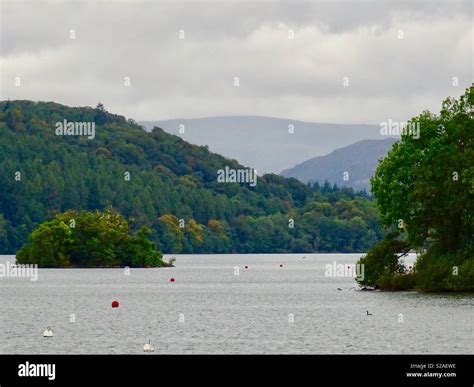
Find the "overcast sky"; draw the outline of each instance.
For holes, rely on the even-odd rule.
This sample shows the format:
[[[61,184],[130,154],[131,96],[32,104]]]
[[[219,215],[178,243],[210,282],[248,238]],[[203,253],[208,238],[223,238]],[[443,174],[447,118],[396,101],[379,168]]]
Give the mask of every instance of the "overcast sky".
[[[1,98],[57,101],[68,105],[95,105],[101,100],[109,111],[139,120],[235,115],[261,115],[315,122],[378,124],[388,119],[404,120],[426,109],[438,112],[442,99],[449,95],[458,97],[472,81],[473,46],[472,7],[470,2],[443,1],[378,1],[248,2],[128,2],[124,1],[90,2],[1,1]],[[15,77],[21,77],[21,86],[15,86]],[[130,77],[130,85],[125,87],[125,77]],[[460,81],[458,86],[453,85],[454,76]],[[239,77],[239,86],[234,85],[234,77]],[[344,77],[348,77],[349,85],[343,86]],[[184,30],[184,39],[180,39],[180,30]],[[76,39],[70,38],[73,29]]]

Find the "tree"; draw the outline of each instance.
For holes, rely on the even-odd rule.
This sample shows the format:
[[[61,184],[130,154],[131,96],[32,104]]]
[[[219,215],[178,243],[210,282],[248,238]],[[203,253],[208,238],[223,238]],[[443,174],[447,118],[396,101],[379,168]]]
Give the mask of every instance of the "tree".
[[[361,258],[357,263],[364,266],[364,277],[357,278],[357,282],[361,285],[384,288],[388,287],[385,278],[406,273],[406,267],[401,263],[400,259],[406,255],[410,248],[408,243],[401,239],[398,232],[392,232],[386,236],[384,240],[378,243],[372,248],[368,254]]]
[[[470,86],[458,100],[449,97],[444,101],[439,116],[426,111],[408,122],[412,129],[419,129],[419,137],[408,133],[402,136],[401,142],[395,143],[388,155],[379,165],[372,180],[372,189],[381,213],[381,220],[386,227],[398,227],[404,230],[404,234],[411,247],[416,248],[428,247],[427,256],[420,260],[421,264],[417,266],[420,283],[424,289],[430,290],[434,281],[428,279],[433,276],[432,266],[443,263],[445,267],[436,282],[448,281],[451,271],[446,268],[463,262],[468,259],[472,260],[472,246],[474,231],[474,173],[474,120],[472,106],[474,102],[474,86]],[[459,275],[471,275],[468,271]],[[441,289],[449,289],[442,284]]]
[[[116,267],[125,265],[134,267],[153,266],[162,266],[161,254],[148,238],[151,232],[149,228],[140,228],[136,235],[131,234],[127,220],[114,210],[107,210],[103,212],[70,211],[57,215],[53,220],[40,224],[31,234],[28,241],[17,253],[17,261],[22,264],[37,264],[42,267]]]
[[[104,106],[101,102],[99,102],[95,109],[95,111],[94,120],[97,125],[102,125],[107,122],[107,112]]]
[[[176,254],[180,253],[183,248],[185,237],[183,231],[180,227],[178,218],[173,215],[169,214],[165,214],[159,218],[160,236],[161,247],[162,245],[164,253],[172,253]]]
[[[66,252],[72,242],[72,230],[62,221],[58,219],[52,221],[43,223],[30,234],[29,242],[18,251],[16,258],[17,262],[24,264],[37,264],[41,267],[60,267],[69,266],[71,262]]]
[[[6,124],[14,130],[20,132],[25,131],[25,126],[23,120],[23,114],[20,108],[16,107],[11,110],[7,110],[6,117]]]
[[[11,228],[11,226],[8,221],[4,218],[3,214],[0,213],[0,251],[8,251],[10,247],[9,235]]]

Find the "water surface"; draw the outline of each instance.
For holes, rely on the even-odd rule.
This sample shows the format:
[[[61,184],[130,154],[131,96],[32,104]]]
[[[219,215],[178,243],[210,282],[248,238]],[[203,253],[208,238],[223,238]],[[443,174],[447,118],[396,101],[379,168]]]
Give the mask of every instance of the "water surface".
[[[132,269],[128,276],[123,269],[39,269],[38,281],[33,282],[26,278],[0,278],[0,353],[80,353],[99,354],[122,353],[143,353],[143,345],[150,339],[157,353],[347,353],[351,354],[396,353],[474,353],[474,296],[470,294],[426,294],[414,292],[358,292],[353,278],[331,278],[325,276],[325,265],[334,262],[346,265],[354,264],[360,255],[354,254],[316,254],[292,255],[219,255],[177,256],[176,267],[156,269]],[[53,339],[42,338],[42,331],[50,325],[55,333]],[[111,309],[111,300],[119,300],[120,308]],[[0,261],[14,260],[14,256],[1,256]],[[235,276],[235,267],[239,267],[239,274]],[[374,315],[366,317],[366,309]]]

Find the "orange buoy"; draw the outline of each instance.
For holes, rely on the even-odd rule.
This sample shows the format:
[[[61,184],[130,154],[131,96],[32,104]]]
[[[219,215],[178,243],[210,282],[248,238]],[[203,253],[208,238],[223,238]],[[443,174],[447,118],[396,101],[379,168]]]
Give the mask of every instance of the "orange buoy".
[[[115,300],[111,303],[112,308],[118,308],[119,306],[119,302]]]

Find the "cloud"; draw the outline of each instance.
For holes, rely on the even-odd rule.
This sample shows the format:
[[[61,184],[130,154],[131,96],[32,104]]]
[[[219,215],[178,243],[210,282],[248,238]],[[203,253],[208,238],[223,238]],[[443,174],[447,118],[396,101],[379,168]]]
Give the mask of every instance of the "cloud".
[[[1,47],[1,98],[51,100],[70,105],[94,105],[100,100],[111,111],[139,120],[230,115],[259,115],[283,117],[318,122],[359,123],[378,123],[389,118],[404,120],[426,109],[438,111],[441,101],[448,95],[459,96],[472,81],[472,9],[468,2],[393,2],[389,1],[299,2],[291,3],[263,1],[255,3],[141,2],[40,2],[2,2]],[[21,76],[22,86],[16,87],[13,80]],[[124,77],[130,77],[130,87],[124,85]],[[343,86],[343,77],[348,77],[350,86]],[[453,77],[459,78],[459,87],[453,86]],[[240,87],[234,86],[234,77],[239,77]],[[70,39],[70,30],[75,30],[76,39]],[[179,30],[184,30],[185,39],[179,39]]]

